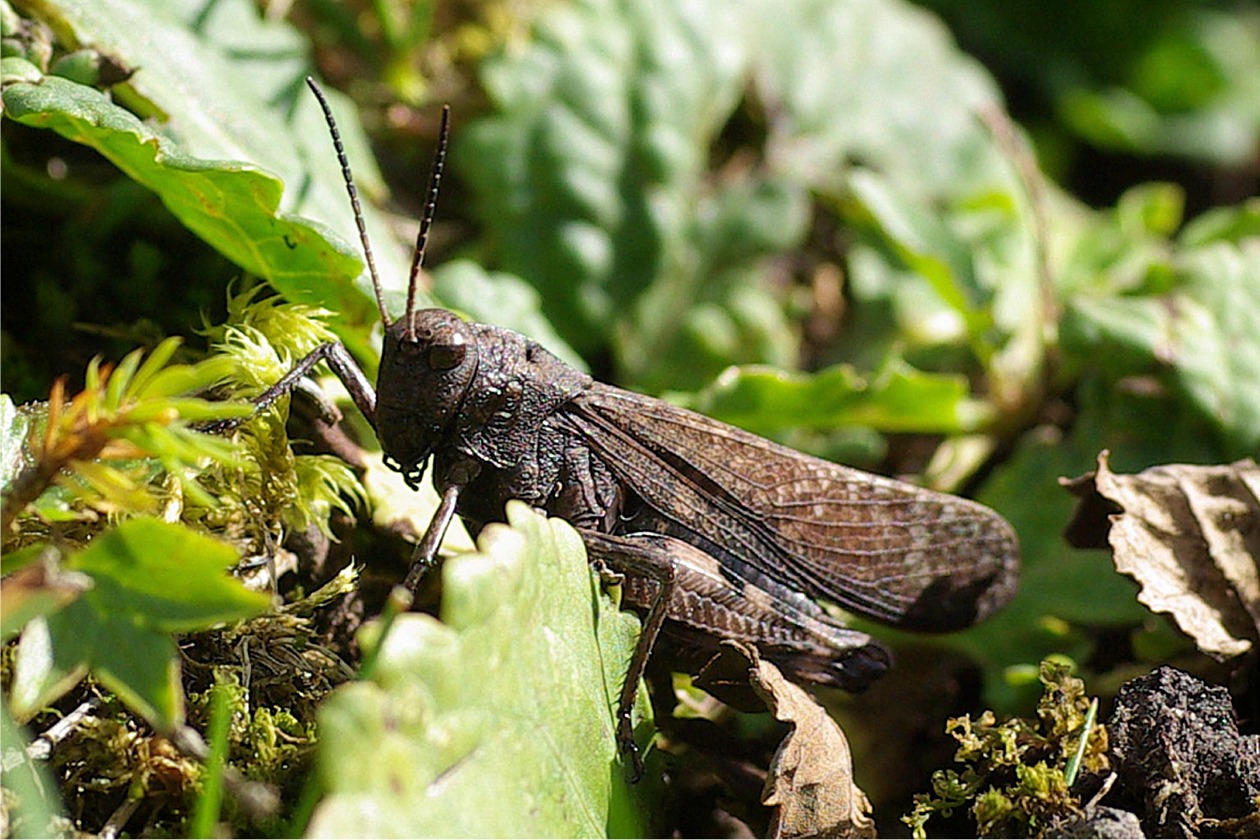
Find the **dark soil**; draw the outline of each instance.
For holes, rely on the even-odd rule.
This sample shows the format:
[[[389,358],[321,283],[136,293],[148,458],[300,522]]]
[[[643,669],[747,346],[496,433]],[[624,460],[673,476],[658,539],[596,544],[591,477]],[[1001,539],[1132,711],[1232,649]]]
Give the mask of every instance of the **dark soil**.
[[[1260,837],[1260,735],[1240,735],[1235,711],[1226,688],[1211,685],[1167,665],[1122,686],[1108,726],[1116,782],[1107,804],[1127,809],[1139,817],[1143,832],[1150,837]],[[1118,836],[1095,833],[1074,836]]]

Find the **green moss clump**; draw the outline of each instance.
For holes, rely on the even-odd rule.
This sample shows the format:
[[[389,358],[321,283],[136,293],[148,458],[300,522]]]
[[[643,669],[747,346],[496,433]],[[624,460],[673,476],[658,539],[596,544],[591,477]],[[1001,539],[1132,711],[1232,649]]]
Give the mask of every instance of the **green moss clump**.
[[[1079,771],[1097,774],[1108,770],[1106,729],[1091,722],[1091,700],[1085,694],[1083,681],[1071,675],[1071,664],[1047,659],[1040,664],[1040,679],[1044,688],[1035,721],[1015,717],[999,723],[992,711],[986,711],[973,721],[969,715],[948,720],[945,730],[960,743],[954,760],[966,766],[960,771],[949,768],[933,773],[932,793],[916,795],[914,809],[902,820],[911,827],[916,838],[926,837],[926,823],[933,814],[951,815],[955,808],[969,807],[979,837],[1034,837],[1043,835],[1062,820],[1081,813],[1079,798],[1072,793],[1072,783]]]

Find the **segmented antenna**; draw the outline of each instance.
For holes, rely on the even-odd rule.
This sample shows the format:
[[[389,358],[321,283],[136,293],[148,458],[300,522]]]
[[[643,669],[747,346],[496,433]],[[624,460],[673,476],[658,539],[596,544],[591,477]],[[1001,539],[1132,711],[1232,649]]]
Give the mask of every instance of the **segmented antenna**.
[[[329,128],[352,207],[355,221],[381,316],[383,326],[386,330],[390,325],[383,295],[383,290],[368,237],[361,207],[349,164],[341,138],[326,97],[313,78],[308,76],[305,81],[318,100]],[[408,313],[411,308],[409,292]]]
[[[405,322],[408,339],[413,339],[411,318],[414,307],[416,288],[420,269],[423,264],[428,235],[435,213],[438,194],[448,145],[450,122],[450,105],[443,105],[438,143],[430,175],[427,201],[421,220],[410,270],[405,315]]]

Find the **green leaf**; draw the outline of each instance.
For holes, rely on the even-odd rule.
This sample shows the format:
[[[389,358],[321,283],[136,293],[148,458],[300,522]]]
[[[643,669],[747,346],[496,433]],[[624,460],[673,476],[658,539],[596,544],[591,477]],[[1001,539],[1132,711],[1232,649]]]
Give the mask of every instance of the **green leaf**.
[[[978,361],[996,403],[1015,403],[1040,374],[1045,317],[1042,307],[1043,266],[1038,255],[1038,223],[1017,161],[1022,134],[1005,119],[997,86],[985,71],[960,51],[938,20],[908,4],[875,0],[810,0],[757,6],[754,76],[758,98],[769,114],[766,159],[812,191],[859,231],[858,242],[839,241],[846,248],[845,281],[853,305],[829,357],[877,367],[891,352],[922,368],[971,369]],[[1077,214],[1079,206],[1042,184],[1049,227]],[[952,345],[970,354],[941,354]]]
[[[1251,198],[1235,206],[1214,208],[1205,212],[1188,223],[1182,231],[1179,238],[1180,244],[1189,247],[1201,246],[1216,241],[1225,241],[1239,243],[1244,239],[1260,237],[1260,198]]]
[[[935,213],[918,198],[898,192],[884,179],[867,172],[855,172],[850,179],[850,195],[843,204],[846,217],[885,251],[896,268],[910,271],[927,282],[932,292],[965,325],[967,336],[979,336],[988,325],[987,306],[991,306],[991,294],[980,287],[972,255],[965,242],[946,227]]]
[[[1222,438],[1224,460],[1260,451],[1260,382],[1254,373],[1260,369],[1260,332],[1256,328],[1260,314],[1260,238],[1247,238],[1236,244],[1222,241],[1180,252],[1172,263],[1172,288],[1162,295],[1078,295],[1073,298],[1062,323],[1062,339],[1065,350],[1093,365],[1104,364],[1115,375],[1152,375],[1178,389],[1217,429]]]
[[[62,809],[56,786],[50,776],[46,763],[31,758],[26,751],[29,740],[22,728],[13,720],[4,704],[0,704],[0,762],[3,769],[2,781],[5,794],[6,825],[5,834],[10,837],[59,837],[65,829],[62,818]]]
[[[908,4],[867,0],[808,0],[788,5],[766,4],[755,7],[756,82],[760,96],[779,113],[772,127],[771,147],[802,180],[835,187],[850,160],[894,179],[894,187],[924,195],[973,193],[996,182],[1011,182],[1011,174],[987,131],[976,118],[978,110],[999,104],[998,86],[983,69],[963,53],[936,18]]]
[[[756,73],[757,93],[772,114],[766,156],[790,176],[808,186],[858,232],[858,242],[848,244],[844,278],[854,304],[830,357],[876,366],[892,352],[923,368],[972,368],[978,361],[996,401],[1018,403],[1029,382],[1038,376],[1043,357],[1042,267],[1037,247],[1038,225],[1017,160],[1022,136],[1004,115],[997,86],[984,70],[961,52],[938,21],[922,11],[900,2],[808,0],[783,6],[759,6]],[[1042,185],[1050,225],[1079,210],[1051,186]],[[951,345],[969,351],[969,357],[940,352]]]
[[[476,321],[506,327],[533,338],[568,364],[581,370],[586,370],[585,361],[563,341],[541,313],[539,293],[519,278],[503,272],[490,272],[470,260],[459,259],[445,263],[432,272],[434,290],[445,305],[465,313]]]
[[[1148,183],[1133,188],[1125,192],[1117,203],[1116,212],[1121,229],[1134,239],[1146,234],[1170,237],[1180,226],[1183,219],[1184,191],[1178,185],[1166,183]]]
[[[0,490],[5,490],[26,465],[25,441],[30,428],[30,419],[27,413],[19,411],[14,405],[8,394],[0,394]]]
[[[80,673],[84,667],[105,687],[116,694],[127,707],[145,719],[160,732],[169,733],[184,721],[184,701],[180,677],[179,655],[174,641],[169,634],[138,626],[129,620],[130,616],[111,614],[103,611],[97,600],[85,597],[47,619],[53,654],[53,673]],[[45,695],[39,705],[52,701],[55,697]],[[73,683],[59,681],[55,685],[70,687]]]
[[[915,316],[899,319],[913,342],[941,344],[943,322],[954,331],[946,340],[966,339],[987,373],[1003,379],[994,392],[1015,392],[1041,365],[1040,267],[1026,192],[1010,158],[979,117],[1000,110],[997,88],[931,18],[898,2],[704,3],[694,6],[586,0],[539,10],[527,45],[516,44],[486,63],[483,81],[498,112],[458,137],[454,158],[471,182],[496,265],[533,284],[542,294],[542,309],[567,342],[583,353],[602,352],[610,338],[621,381],[646,392],[698,389],[729,364],[795,364],[799,340],[782,296],[769,292],[784,266],[766,259],[796,246],[809,231],[811,194],[839,203],[855,159],[861,161],[867,178],[863,215],[883,228],[875,238],[901,257],[896,266],[871,260],[852,268],[853,285],[879,283]],[[855,359],[869,346],[876,365],[905,334],[881,322],[844,338]],[[880,315],[878,299],[855,320],[872,323]],[[749,79],[756,94],[739,108]],[[738,143],[733,162],[716,157]]]
[[[320,711],[320,770],[327,793],[310,826],[312,836],[599,836],[635,833],[635,826],[609,821],[626,795],[625,768],[617,753],[612,714],[635,639],[637,620],[616,608],[586,564],[582,541],[562,520],[544,520],[516,501],[506,510],[512,527],[489,525],[479,541],[480,552],[450,558],[443,570],[442,623],[421,614],[400,615],[383,642],[373,680],[340,687]]]
[[[85,668],[159,730],[167,733],[183,719],[183,700],[179,680],[179,656],[170,634],[205,629],[219,622],[239,620],[266,610],[270,601],[266,595],[249,591],[225,573],[238,558],[233,547],[180,526],[153,519],[139,518],[126,521],[95,539],[86,549],[66,559],[65,568],[89,575],[94,586],[68,607],[48,618],[45,641],[25,633],[20,644],[12,702],[14,713],[23,719],[69,688]]]
[[[688,6],[661,2],[622,4],[607,0],[544,7],[536,16],[529,44],[487,60],[482,81],[499,113],[472,125],[457,141],[453,158],[477,192],[477,208],[502,269],[525,279],[541,292],[543,310],[567,342],[584,354],[605,346],[613,323],[634,323],[633,330],[648,333],[641,341],[629,334],[619,359],[635,379],[651,372],[639,359],[652,357],[644,348],[692,347],[684,335],[687,305],[722,301],[745,272],[719,276],[765,250],[766,244],[798,240],[809,218],[799,188],[765,189],[761,177],[712,182],[705,175],[709,147],[739,100],[750,54],[744,6],[707,1]],[[781,312],[740,323],[762,343],[789,332]],[[744,249],[726,258],[725,249],[737,232],[757,231],[743,240]],[[635,312],[631,305],[651,289],[659,302]],[[769,320],[774,331],[760,333]]]
[[[138,518],[127,521],[93,541],[88,547],[68,560],[65,567],[90,574],[96,582],[94,592],[105,597],[94,600],[110,605],[109,612],[129,615],[136,624],[173,633],[203,629],[219,622],[239,620],[268,608],[268,596],[248,591],[225,573],[239,559],[235,549],[226,543],[156,519]]]
[[[130,113],[115,105],[98,91],[56,77],[46,77],[37,84],[12,84],[3,92],[6,115],[28,125],[52,129],[72,140],[93,147],[132,178],[156,192],[183,224],[237,264],[303,299],[310,299],[309,287],[327,285],[329,277],[346,281],[358,274],[358,260],[346,246],[333,246],[322,232],[308,222],[279,210],[283,182],[252,164],[199,159],[186,154],[170,140],[161,139]],[[364,300],[342,294],[340,301],[350,319],[371,320]]]
[[[178,338],[172,337],[164,340],[148,354],[143,363],[136,371],[134,377],[128,385],[130,392],[136,395],[149,395],[153,378],[159,374],[171,359],[181,342]],[[154,395],[170,396],[170,393]]]
[[[254,6],[240,0],[212,4],[150,0],[66,0],[40,8],[64,39],[91,44],[136,70],[117,96],[137,113],[157,118],[159,133],[93,89],[54,76],[5,86],[5,114],[29,125],[51,128],[69,139],[93,147],[135,180],[154,191],[185,226],[244,269],[265,278],[292,300],[327,305],[341,313],[336,328],[353,349],[364,349],[367,331],[378,321],[338,163],[320,109],[302,81],[312,69],[304,39],[286,23],[263,20]],[[383,277],[396,304],[405,288],[408,264],[403,244],[394,239],[369,202],[363,208]],[[370,197],[383,191],[356,117],[335,91],[329,93],[363,195]]]
[[[926,373],[893,361],[868,381],[848,365],[836,365],[814,374],[798,374],[756,366],[729,369],[712,386],[685,400],[685,406],[758,434],[771,435],[785,427],[829,430],[849,426],[865,426],[888,432],[916,432],[950,434],[974,431],[982,418],[980,405],[969,400],[967,379],[959,375]]]

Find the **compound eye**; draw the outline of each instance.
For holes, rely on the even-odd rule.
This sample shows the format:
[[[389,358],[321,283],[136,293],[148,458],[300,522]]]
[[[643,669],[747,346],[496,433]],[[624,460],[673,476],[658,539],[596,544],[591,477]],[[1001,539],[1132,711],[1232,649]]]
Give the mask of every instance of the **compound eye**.
[[[464,335],[453,331],[446,342],[433,344],[430,348],[428,358],[429,367],[433,370],[438,371],[450,370],[461,364],[465,359],[467,348],[467,341]]]

